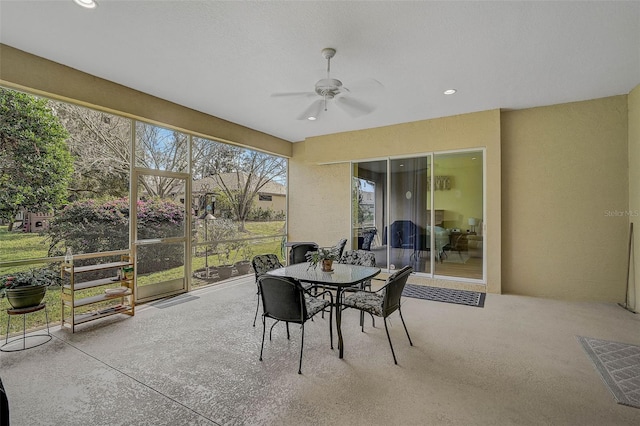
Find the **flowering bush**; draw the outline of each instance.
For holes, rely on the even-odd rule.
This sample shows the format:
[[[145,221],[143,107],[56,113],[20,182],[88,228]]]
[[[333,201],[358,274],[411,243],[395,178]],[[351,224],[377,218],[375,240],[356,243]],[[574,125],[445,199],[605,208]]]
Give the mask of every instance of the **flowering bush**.
[[[92,199],[78,201],[70,204],[56,214],[55,218],[51,221],[47,234],[50,239],[49,256],[63,255],[67,247],[71,248],[73,253],[91,253],[127,249],[129,245],[129,201],[126,197],[117,199]],[[184,223],[184,207],[179,203],[169,200],[155,198],[147,200],[139,200],[137,206],[138,214],[137,219],[138,239],[182,236]],[[151,245],[138,252],[139,273],[153,272],[184,264],[183,256],[176,255],[175,247],[164,245]]]

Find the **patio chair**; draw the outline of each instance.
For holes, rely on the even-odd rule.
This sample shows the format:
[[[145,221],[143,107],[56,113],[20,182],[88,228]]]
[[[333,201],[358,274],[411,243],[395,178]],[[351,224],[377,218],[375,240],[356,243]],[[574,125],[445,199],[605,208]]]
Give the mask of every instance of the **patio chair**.
[[[0,426],[9,426],[9,408],[8,399],[0,377]]]
[[[253,324],[254,328],[257,318],[257,314],[259,309],[260,301],[260,288],[258,284],[258,278],[267,272],[273,270],[277,269],[283,266],[278,259],[277,255],[273,254],[266,254],[262,255],[258,255],[254,257],[251,262],[255,273],[258,300]]]
[[[289,265],[306,262],[307,260],[306,253],[312,251],[318,251],[318,245],[314,243],[301,243],[292,245],[289,254]]]
[[[413,345],[401,312],[401,296],[409,275],[413,272],[412,266],[406,266],[390,276],[382,288],[376,292],[359,290],[345,296],[341,302],[342,307],[354,308],[383,318],[386,332],[395,364],[398,364],[390,337],[387,325],[387,317],[397,310],[399,313],[403,325],[411,346]],[[364,325],[361,320],[361,327],[363,333],[364,331]]]
[[[347,239],[346,238],[342,238],[337,244],[330,248],[332,248],[337,254],[339,259],[341,257],[344,251],[347,241]]]
[[[363,250],[346,250],[338,263],[364,266],[375,267],[376,265],[374,252]],[[360,283],[359,288],[362,290],[371,289],[371,280],[368,280]],[[361,311],[361,326],[364,319],[364,311]],[[372,323],[375,328],[375,320],[372,314]]]
[[[298,374],[301,374],[301,370],[304,341],[304,324],[316,314],[329,308],[329,323],[330,345],[333,350],[332,323],[332,317],[333,297],[330,291],[325,291],[318,295],[313,295],[302,287],[298,281],[291,278],[265,275],[258,278],[258,283],[263,304],[263,330],[260,357],[261,362],[262,358],[266,328],[266,318],[271,318],[276,321],[270,328],[270,341],[272,328],[280,321],[284,321],[288,323],[296,323],[301,325],[301,343]],[[316,296],[329,294],[329,300]],[[287,340],[290,337],[287,327]]]
[[[375,259],[375,255],[373,252],[364,250],[346,250],[343,254],[338,263],[364,266],[375,267],[376,265]],[[371,280],[364,281],[366,282],[361,283],[360,288],[364,290],[367,288],[371,289]]]

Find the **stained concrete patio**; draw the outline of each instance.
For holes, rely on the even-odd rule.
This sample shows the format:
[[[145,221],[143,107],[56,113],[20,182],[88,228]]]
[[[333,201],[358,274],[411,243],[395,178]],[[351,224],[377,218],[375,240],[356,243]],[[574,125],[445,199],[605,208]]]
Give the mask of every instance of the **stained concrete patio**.
[[[258,361],[262,326],[251,327],[256,300],[254,280],[248,277],[201,289],[188,294],[140,306],[134,317],[117,316],[84,325],[75,334],[55,327],[53,340],[41,346],[17,353],[0,353],[0,375],[9,396],[12,426],[59,425],[430,425],[640,425],[640,409],[617,405],[575,337],[585,336],[640,345],[640,318],[614,304],[559,301],[508,295],[488,295],[483,309],[403,297],[403,312],[415,346],[410,347],[398,316],[392,316],[390,331],[400,365],[394,365],[381,321],[373,329],[368,318],[364,334],[360,332],[357,312],[349,310],[343,316],[345,359],[329,348],[328,321],[318,317],[306,326],[302,376],[297,374],[300,335],[299,328],[291,326],[292,338],[287,342],[284,326],[275,326],[273,341],[265,343],[264,362]]]

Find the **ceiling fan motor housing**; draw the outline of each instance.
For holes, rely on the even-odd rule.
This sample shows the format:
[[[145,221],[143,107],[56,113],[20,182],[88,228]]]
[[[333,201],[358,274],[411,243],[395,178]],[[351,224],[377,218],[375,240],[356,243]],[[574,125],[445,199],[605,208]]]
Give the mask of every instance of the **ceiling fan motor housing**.
[[[342,82],[336,79],[327,78],[318,81],[315,85],[315,92],[319,95],[324,97],[327,99],[332,99],[341,92]]]

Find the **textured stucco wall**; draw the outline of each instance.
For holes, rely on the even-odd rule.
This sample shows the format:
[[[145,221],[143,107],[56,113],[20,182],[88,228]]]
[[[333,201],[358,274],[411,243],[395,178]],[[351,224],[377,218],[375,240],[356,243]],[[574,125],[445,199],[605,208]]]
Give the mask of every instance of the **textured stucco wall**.
[[[547,297],[582,300],[623,301],[625,288],[628,218],[624,213],[628,209],[627,114],[627,95],[502,113],[502,186],[503,190],[502,253],[502,287],[504,292]]]
[[[484,232],[488,255],[486,291],[500,293],[500,231],[501,212],[500,207],[500,111],[493,110],[476,113],[455,116],[311,138],[295,144],[289,167],[289,197],[288,228],[289,240],[315,241],[322,245],[334,244],[339,238],[350,236],[350,184],[351,176],[350,161],[381,158],[468,148],[486,147],[487,175],[487,215]],[[445,280],[447,285],[456,285],[454,281]],[[422,280],[433,284],[433,280]]]
[[[629,305],[637,311],[640,311],[640,216],[634,214],[640,212],[640,84],[632,90],[628,96],[628,126],[629,148],[629,211],[633,213],[629,218],[634,225],[633,258],[633,263],[630,271],[629,290]]]

